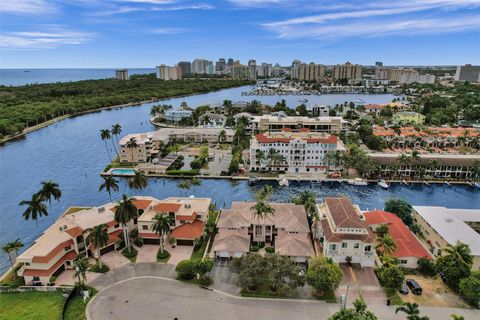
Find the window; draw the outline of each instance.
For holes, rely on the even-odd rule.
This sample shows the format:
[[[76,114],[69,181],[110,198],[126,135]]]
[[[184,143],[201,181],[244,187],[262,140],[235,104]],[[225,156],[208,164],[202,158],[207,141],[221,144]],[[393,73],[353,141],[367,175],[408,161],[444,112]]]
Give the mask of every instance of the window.
[[[331,244],[330,246],[330,250],[335,251],[336,249],[336,244]]]
[[[148,225],[143,225],[142,228],[142,230],[148,230]]]
[[[117,224],[113,227],[115,228],[119,228],[119,224]]]
[[[342,247],[343,249],[348,247],[348,243],[342,243]]]
[[[371,251],[371,247],[372,246],[368,245],[366,246],[365,247],[365,252],[370,252]]]
[[[358,249],[359,247],[359,243],[354,243],[354,249]]]
[[[399,262],[401,264],[407,264],[408,262],[408,261],[404,259],[400,259]]]
[[[180,220],[180,224],[185,224],[185,220]]]
[[[25,263],[26,266],[30,266],[30,263],[28,262]]]
[[[71,246],[68,246],[63,249],[66,251],[67,251],[71,250]]]

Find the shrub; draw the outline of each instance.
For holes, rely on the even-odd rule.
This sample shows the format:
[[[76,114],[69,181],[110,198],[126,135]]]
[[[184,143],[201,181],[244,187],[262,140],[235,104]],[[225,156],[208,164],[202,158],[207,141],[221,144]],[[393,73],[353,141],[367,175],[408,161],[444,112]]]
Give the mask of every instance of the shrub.
[[[254,245],[252,245],[250,251],[253,252],[258,252],[260,248],[258,246]]]
[[[190,162],[190,167],[193,169],[197,169],[197,170],[201,168],[203,164],[203,163],[200,159],[196,159]]]
[[[426,258],[427,257],[422,257],[422,258],[418,260],[418,271],[423,275],[427,276],[431,276],[435,274],[435,265],[433,261]]]
[[[199,172],[199,170],[197,169],[194,169],[190,170],[167,170],[166,174],[168,175],[183,176],[194,176],[198,174]]]
[[[478,271],[473,271],[469,277],[463,278],[460,282],[459,286],[460,292],[465,299],[470,303],[476,307],[480,307],[480,270],[476,270]]]
[[[133,238],[137,238],[138,236],[138,229],[133,229],[130,233],[130,237]]]
[[[259,241],[258,246],[260,249],[265,247],[265,242],[260,242]]]
[[[48,285],[51,286],[55,285],[56,279],[58,279],[54,276],[52,276],[49,278],[49,282]]]
[[[274,253],[275,249],[272,247],[266,247],[265,250],[267,253]]]
[[[209,285],[213,284],[213,279],[208,276],[209,275],[203,275],[205,276],[201,276],[198,282],[200,285],[205,286],[211,286]]]
[[[138,237],[134,240],[134,244],[138,247],[142,247],[144,243],[143,239],[142,237]]]
[[[100,267],[99,263],[96,263],[96,264],[92,266],[89,270],[89,271],[97,273],[105,273],[109,271],[109,267],[106,264],[102,263],[102,267]]]
[[[157,259],[159,260],[163,260],[169,258],[170,256],[169,252],[165,250],[164,249],[162,253],[160,250],[159,250],[157,254]]]
[[[195,277],[194,266],[193,262],[190,260],[181,260],[177,265],[175,269],[179,277],[185,280],[189,280],[194,278]]]

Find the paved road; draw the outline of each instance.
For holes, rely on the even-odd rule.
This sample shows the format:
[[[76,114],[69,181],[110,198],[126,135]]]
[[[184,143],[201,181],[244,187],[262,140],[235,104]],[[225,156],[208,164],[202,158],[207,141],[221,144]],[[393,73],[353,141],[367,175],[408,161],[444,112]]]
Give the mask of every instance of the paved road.
[[[176,317],[180,320],[201,319],[238,319],[242,320],[261,319],[273,319],[277,320],[290,319],[313,319],[320,320],[325,319],[338,310],[338,305],[317,301],[260,299],[242,298],[219,292],[206,290],[196,286],[171,279],[154,277],[141,277],[133,279],[124,280],[109,286],[97,294],[87,306],[87,319],[98,320],[113,319],[117,320],[130,319],[172,319]],[[421,307],[422,315],[428,315],[431,320],[450,320],[450,314],[454,313],[465,316],[467,320],[479,319],[480,315],[480,310]],[[394,307],[390,308],[382,305],[368,305],[370,309],[382,320],[405,320],[405,314],[394,314]]]

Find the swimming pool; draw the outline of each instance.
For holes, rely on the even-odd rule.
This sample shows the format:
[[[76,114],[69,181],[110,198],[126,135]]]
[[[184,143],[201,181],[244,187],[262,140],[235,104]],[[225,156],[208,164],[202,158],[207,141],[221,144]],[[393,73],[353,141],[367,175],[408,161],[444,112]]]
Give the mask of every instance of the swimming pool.
[[[111,174],[120,175],[134,175],[135,173],[136,172],[132,169],[114,169],[110,171]]]

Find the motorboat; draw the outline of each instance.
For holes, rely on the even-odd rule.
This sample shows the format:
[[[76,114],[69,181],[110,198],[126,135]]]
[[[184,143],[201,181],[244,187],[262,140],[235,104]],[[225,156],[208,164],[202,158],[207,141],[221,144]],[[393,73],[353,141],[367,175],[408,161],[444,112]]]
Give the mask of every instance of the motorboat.
[[[388,189],[389,187],[388,183],[383,179],[379,181],[378,180],[378,184],[381,188],[385,189]]]
[[[289,181],[287,179],[283,178],[284,179],[279,180],[279,186],[283,186],[288,187],[289,185]]]
[[[360,178],[354,178],[356,179],[348,180],[348,182],[349,184],[357,186],[367,186],[368,184],[369,183],[365,180]]]
[[[304,103],[308,102],[308,99],[301,99],[297,101]]]

